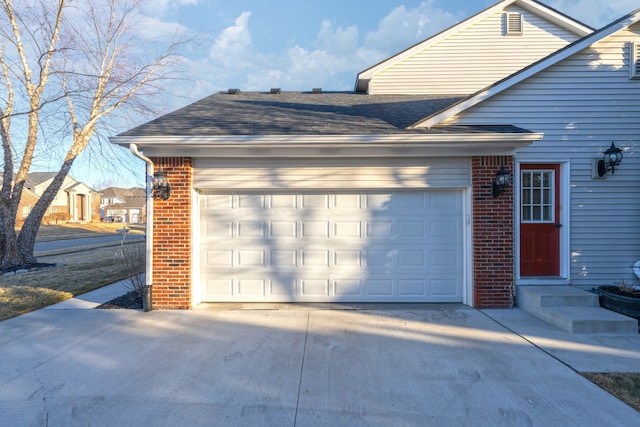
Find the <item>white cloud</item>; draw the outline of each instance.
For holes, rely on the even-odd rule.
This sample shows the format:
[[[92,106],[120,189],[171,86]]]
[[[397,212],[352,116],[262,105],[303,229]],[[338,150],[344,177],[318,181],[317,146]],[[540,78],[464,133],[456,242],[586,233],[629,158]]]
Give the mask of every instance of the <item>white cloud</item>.
[[[640,7],[637,0],[609,0],[605,2],[601,0],[549,0],[548,5],[582,22],[595,28],[600,28]]]
[[[238,87],[244,90],[267,90],[271,87],[306,90],[316,87],[322,87],[331,90],[351,90],[357,73],[382,59],[426,38],[431,34],[455,23],[456,16],[433,6],[433,0],[421,2],[417,8],[407,9],[403,6],[394,9],[380,21],[378,28],[362,39],[356,26],[336,26],[334,22],[327,20],[323,21],[313,43],[309,46],[296,45],[281,52],[258,52],[254,50],[250,28],[251,12],[244,12],[236,19],[234,24],[220,32],[215,39],[209,53],[210,62],[209,71],[213,82],[221,88]],[[239,82],[239,75],[245,77]]]
[[[417,8],[407,10],[404,5],[397,7],[381,20],[377,29],[366,36],[366,46],[380,50],[388,54],[393,54],[429,37],[434,34],[456,23],[459,19],[451,13],[433,5],[434,0],[423,1]]]
[[[176,35],[190,36],[191,30],[179,23],[175,22],[164,21],[156,17],[154,17],[139,15],[136,20],[135,32],[143,38],[149,40],[169,40]]]
[[[243,68],[251,66],[252,58],[253,54],[252,49],[252,40],[249,28],[249,19],[252,13],[245,11],[236,19],[234,25],[224,29],[216,39],[210,51],[210,58],[216,62],[222,64],[226,67],[238,67]]]
[[[144,8],[148,13],[153,14],[159,14],[164,13],[170,10],[176,10],[184,6],[194,6],[200,3],[202,0],[146,0],[144,4]]]
[[[353,26],[345,27],[336,27],[329,19],[322,22],[320,31],[314,44],[319,50],[329,50],[336,53],[351,54],[357,49],[359,40],[359,33],[357,27]]]

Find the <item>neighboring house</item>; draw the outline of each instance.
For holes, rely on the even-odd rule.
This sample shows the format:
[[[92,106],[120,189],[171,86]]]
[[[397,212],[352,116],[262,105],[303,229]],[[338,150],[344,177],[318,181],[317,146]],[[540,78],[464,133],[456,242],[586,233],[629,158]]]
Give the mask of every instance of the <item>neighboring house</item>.
[[[64,181],[62,187],[49,207],[43,219],[43,223],[76,222],[90,222],[99,220],[99,194],[87,185],[74,179],[68,175]],[[55,176],[56,172],[37,172],[28,174],[19,207],[16,221],[19,225],[25,220],[37,202],[44,193]]]
[[[438,35],[359,74],[353,93],[285,92],[276,89],[263,93],[220,92],[113,138],[111,142],[142,151],[167,176],[172,188],[170,199],[153,201],[153,269],[147,273],[152,282],[154,308],[187,308],[206,301],[279,301],[460,302],[478,307],[513,307],[515,268],[513,186],[506,187],[503,194],[493,194],[493,183],[502,167],[513,171],[515,153],[542,140],[542,132],[528,130],[508,122],[474,125],[416,126],[477,90],[589,34],[591,29],[535,1],[504,1]]]
[[[110,187],[100,191],[101,197],[100,207],[103,221],[112,222],[138,223],[142,223],[146,221],[146,190],[143,188],[126,188]]]

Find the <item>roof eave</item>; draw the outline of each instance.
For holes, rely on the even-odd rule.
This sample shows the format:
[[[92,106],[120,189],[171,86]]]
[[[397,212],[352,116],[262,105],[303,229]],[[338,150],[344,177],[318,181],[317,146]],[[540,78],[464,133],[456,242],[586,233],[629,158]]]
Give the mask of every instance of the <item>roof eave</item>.
[[[136,144],[149,157],[177,157],[276,158],[295,158],[366,157],[457,156],[467,157],[474,155],[506,155],[543,138],[543,134],[526,132],[509,133],[487,132],[482,133],[428,134],[358,135],[295,136],[281,135],[249,136],[176,136],[154,137],[115,137],[110,139],[112,143],[127,147],[131,144]]]

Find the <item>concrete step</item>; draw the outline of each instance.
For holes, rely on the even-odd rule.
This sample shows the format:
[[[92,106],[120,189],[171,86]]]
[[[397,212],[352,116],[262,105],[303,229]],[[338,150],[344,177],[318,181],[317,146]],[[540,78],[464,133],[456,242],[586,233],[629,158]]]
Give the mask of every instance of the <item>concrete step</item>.
[[[518,288],[516,301],[518,306],[523,310],[561,329],[571,333],[593,333],[638,334],[638,324],[637,320],[603,308],[599,307],[598,296],[589,292],[574,287],[564,286],[522,286]]]
[[[525,298],[532,303],[543,307],[554,306],[583,306],[599,307],[599,299],[598,295],[570,286],[522,286],[518,288],[518,296]]]

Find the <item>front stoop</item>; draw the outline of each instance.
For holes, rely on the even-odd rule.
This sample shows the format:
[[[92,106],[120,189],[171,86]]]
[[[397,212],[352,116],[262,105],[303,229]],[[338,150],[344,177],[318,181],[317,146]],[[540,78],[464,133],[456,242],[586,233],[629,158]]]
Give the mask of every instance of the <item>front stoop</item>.
[[[519,308],[565,331],[572,333],[595,333],[638,334],[638,321],[634,319],[600,307],[598,295],[570,286],[519,286],[517,290],[516,301]]]

